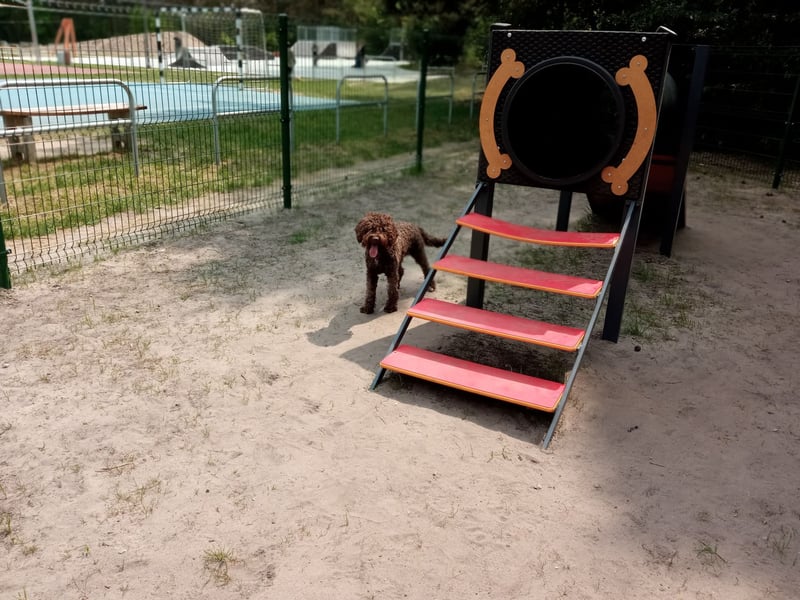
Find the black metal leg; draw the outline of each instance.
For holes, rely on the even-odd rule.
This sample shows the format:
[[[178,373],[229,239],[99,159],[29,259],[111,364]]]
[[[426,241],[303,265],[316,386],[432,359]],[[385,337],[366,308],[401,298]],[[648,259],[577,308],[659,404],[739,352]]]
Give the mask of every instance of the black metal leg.
[[[636,202],[626,208],[626,221],[623,225],[622,230],[624,234],[620,242],[620,252],[609,287],[609,296],[603,330],[602,339],[614,342],[618,341],[620,331],[625,299],[638,235],[642,212],[642,202]]]
[[[660,249],[661,254],[667,256],[671,255],[674,236],[677,228],[685,225],[685,207],[686,201],[685,182],[694,143],[696,126],[699,114],[699,107],[703,89],[710,51],[709,46],[696,46],[694,50],[694,54],[691,81],[685,106],[685,114],[682,126],[681,140],[676,155],[674,168],[675,172],[673,189],[670,195],[669,214],[662,231],[662,238]]]
[[[661,234],[660,254],[668,257],[671,256],[674,238],[676,231],[679,227],[685,226],[685,191],[681,190],[673,190],[671,197],[668,217],[665,221]],[[676,200],[673,196],[679,191],[681,196]]]
[[[568,190],[560,190],[559,203],[556,226],[556,231],[567,231],[568,229],[572,199],[572,191]]]
[[[473,278],[468,278],[467,284],[466,305],[475,308],[482,308],[483,306],[485,287],[485,281]],[[472,231],[470,257],[474,259],[483,260],[487,260],[489,251],[489,235],[485,233],[477,231]],[[485,184],[476,199],[474,212],[491,217],[493,206],[494,184]]]

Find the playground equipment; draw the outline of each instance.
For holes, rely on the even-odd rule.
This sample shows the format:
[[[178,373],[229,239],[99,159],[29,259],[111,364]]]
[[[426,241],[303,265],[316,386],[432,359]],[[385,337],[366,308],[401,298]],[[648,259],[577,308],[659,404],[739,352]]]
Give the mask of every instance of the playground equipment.
[[[647,184],[646,197],[642,219],[649,232],[660,235],[660,253],[670,257],[676,230],[685,227],[686,199],[685,182],[694,141],[700,103],[711,48],[703,45],[678,44],[672,46],[656,136]],[[623,205],[612,199],[587,193],[588,201],[594,213],[609,220],[620,222]]]
[[[519,30],[496,24],[490,34],[488,80],[479,114],[480,146],[476,187],[416,296],[372,382],[372,389],[391,371],[552,414],[550,426],[541,444],[546,448],[553,435],[607,293],[608,297],[602,338],[617,342],[629,277],[641,216],[670,48],[670,32],[584,32]],[[506,370],[401,343],[413,317],[460,329],[555,349],[573,355],[572,368],[562,383]],[[611,253],[605,277],[601,281],[574,274],[557,274],[489,261],[489,241],[493,235],[526,244],[553,245],[569,248],[597,248]],[[586,328],[547,323],[483,309],[486,281],[554,294],[565,294],[595,303]],[[555,232],[492,218],[496,185],[539,187],[560,191]],[[572,193],[581,192],[622,205],[624,217],[619,232],[587,233],[567,231]],[[423,298],[437,270],[468,277],[465,305]],[[465,229],[471,230],[470,257],[450,253],[456,237]]]
[[[173,37],[175,49],[176,60],[169,65],[170,67],[193,68],[203,69],[206,67],[194,59],[188,49],[183,46],[181,38],[177,36]]]
[[[228,7],[161,7],[155,17],[155,28],[160,82],[165,83],[165,67],[179,68],[208,69],[218,71],[233,71],[240,75],[248,74],[264,74],[270,56],[267,51],[263,15],[259,10]],[[175,58],[173,62],[167,63],[169,54],[164,44],[163,33],[180,31],[180,35],[173,35]]]
[[[297,30],[297,40],[292,48],[297,57],[314,57],[316,48],[316,59],[323,59],[342,58],[355,59],[359,48],[357,44],[357,30],[352,28],[344,28],[332,26],[308,26],[298,25]]]

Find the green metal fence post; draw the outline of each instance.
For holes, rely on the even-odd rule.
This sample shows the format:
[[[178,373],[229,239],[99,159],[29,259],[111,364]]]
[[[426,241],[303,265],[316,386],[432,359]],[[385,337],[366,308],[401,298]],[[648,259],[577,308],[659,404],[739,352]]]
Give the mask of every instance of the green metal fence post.
[[[796,124],[796,115],[798,107],[798,96],[800,93],[800,76],[798,76],[796,82],[795,88],[788,112],[784,135],[780,147],[772,185],[773,189],[777,189],[780,185],[785,164],[786,155],[792,130]]]
[[[0,288],[11,289],[11,283],[10,272],[8,264],[8,258],[9,250],[7,250],[2,226],[2,222],[0,222]]]
[[[278,36],[280,60],[281,131],[283,178],[283,194],[284,208],[291,208],[292,203],[291,154],[291,135],[290,62],[288,38],[288,16],[284,14],[279,14]]]
[[[421,172],[423,167],[422,164],[424,124],[426,89],[429,47],[429,30],[424,28],[422,42],[422,52],[420,60],[420,79],[418,87],[417,108],[417,142],[416,165],[416,171]]]

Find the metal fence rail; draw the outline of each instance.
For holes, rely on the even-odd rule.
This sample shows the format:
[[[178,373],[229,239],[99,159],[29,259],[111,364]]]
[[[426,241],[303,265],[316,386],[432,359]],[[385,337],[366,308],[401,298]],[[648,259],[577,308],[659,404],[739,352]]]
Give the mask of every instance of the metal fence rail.
[[[383,84],[383,94],[382,98],[368,102],[358,101],[352,101],[347,103],[350,107],[359,106],[380,106],[383,110],[383,134],[385,137],[388,133],[388,112],[389,92],[388,81],[384,75],[345,75],[337,82],[336,93],[336,142],[339,143],[341,136],[341,113],[343,105],[347,102],[343,95],[343,88],[348,81],[352,82],[356,81],[373,80]]]

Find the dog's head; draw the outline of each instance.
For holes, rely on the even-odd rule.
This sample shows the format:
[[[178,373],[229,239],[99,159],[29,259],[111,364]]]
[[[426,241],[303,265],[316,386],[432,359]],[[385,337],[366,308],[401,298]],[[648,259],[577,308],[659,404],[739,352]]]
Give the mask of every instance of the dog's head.
[[[368,212],[357,224],[355,230],[357,240],[361,245],[365,247],[370,258],[377,258],[381,249],[390,249],[395,243],[397,235],[397,230],[394,221],[390,215],[382,213],[372,212]]]

